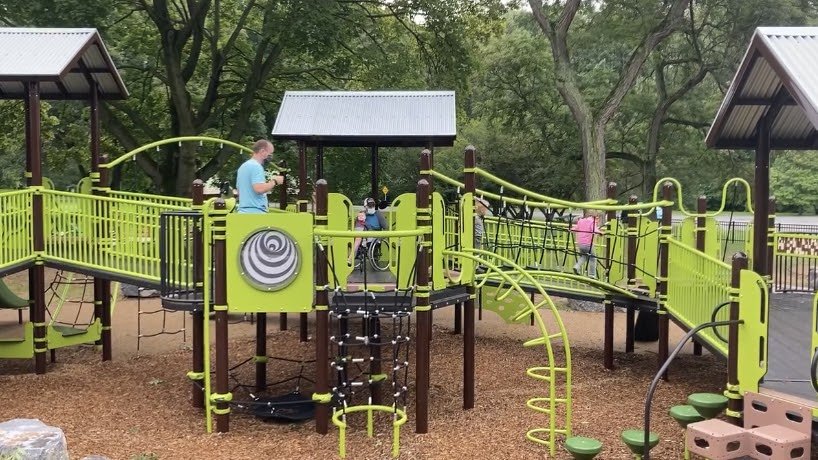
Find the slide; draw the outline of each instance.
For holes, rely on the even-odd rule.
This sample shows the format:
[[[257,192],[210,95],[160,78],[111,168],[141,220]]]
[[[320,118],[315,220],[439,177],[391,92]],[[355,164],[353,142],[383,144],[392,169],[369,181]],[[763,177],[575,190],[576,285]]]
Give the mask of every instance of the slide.
[[[0,279],[0,308],[9,309],[19,309],[27,307],[29,304],[28,300],[22,298],[13,293],[4,282]]]

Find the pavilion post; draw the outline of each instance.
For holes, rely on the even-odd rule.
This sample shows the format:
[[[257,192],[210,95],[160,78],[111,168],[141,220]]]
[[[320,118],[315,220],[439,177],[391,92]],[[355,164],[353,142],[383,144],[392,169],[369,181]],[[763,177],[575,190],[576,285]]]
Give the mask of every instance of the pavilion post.
[[[227,401],[229,390],[228,329],[227,282],[226,265],[227,261],[226,246],[226,205],[223,199],[218,198],[213,206],[219,217],[214,220],[213,245],[214,271],[214,304],[213,308],[215,319],[215,379],[216,395],[210,395],[215,402],[216,433],[229,432],[229,408]]]
[[[768,275],[767,256],[767,242],[768,236],[767,228],[769,217],[768,201],[769,195],[770,142],[770,123],[769,114],[760,119],[757,125],[757,145],[756,149],[753,200],[755,208],[753,218],[753,250],[751,263],[753,271],[762,276]]]
[[[431,285],[429,277],[429,250],[431,246],[431,234],[427,233],[422,238],[419,246],[416,264],[416,279],[417,283],[415,308],[417,325],[416,340],[415,376],[416,400],[416,432],[420,434],[428,433],[428,414],[430,375],[430,346],[431,326],[430,315],[431,311],[430,298]],[[417,186],[416,196],[417,218],[417,226],[422,227],[428,227],[432,224],[429,209],[429,184],[425,179],[419,179]]]
[[[315,271],[316,289],[316,328],[315,332],[316,360],[316,369],[315,394],[329,396],[329,373],[330,369],[329,354],[329,300],[326,288],[328,281],[328,269],[326,252],[318,249],[316,257]],[[328,191],[327,182],[323,179],[319,179],[316,183],[316,197],[315,224],[316,228],[326,228],[327,222],[327,211]],[[329,408],[329,403],[317,403],[315,416],[316,422],[316,431],[320,434],[327,434],[328,430]]]
[[[776,219],[776,197],[770,196],[768,203],[768,213],[767,236],[767,250],[766,254],[767,258],[766,262],[767,264],[767,274],[772,275],[773,271],[774,255]]]
[[[706,242],[705,238],[706,226],[706,218],[705,216],[707,208],[707,200],[706,196],[699,196],[697,200],[697,213],[698,215],[696,219],[696,249],[702,252],[706,252]],[[695,356],[702,356],[702,345],[700,341],[694,337],[693,340],[693,352]]]
[[[204,313],[203,306],[191,311],[192,325],[192,372],[196,378],[191,385],[191,403],[194,408],[205,408],[204,393],[202,386],[204,369]],[[204,236],[202,230],[198,225],[194,225],[192,230],[193,248],[193,279],[196,286],[201,286],[204,281]],[[204,183],[200,178],[192,183],[192,208],[201,212],[204,199]]]
[[[734,390],[739,386],[738,375],[738,340],[739,326],[736,322],[729,326],[728,333],[727,376],[727,391],[725,395],[728,396],[728,413],[736,414],[742,412],[742,401],[740,395]],[[748,261],[746,255],[742,252],[737,252],[732,256],[731,286],[735,291],[739,291],[740,285],[741,271],[748,268]],[[740,317],[740,303],[737,295],[730,295],[729,318],[730,321],[738,321]],[[728,421],[738,425],[741,420],[728,414]]]
[[[463,355],[463,409],[472,409],[475,404],[475,303],[476,293],[474,281],[467,286],[468,299],[464,302]],[[464,179],[465,193],[476,194],[476,177],[474,170],[476,163],[476,148],[470,144],[464,151],[464,164],[465,168]],[[475,206],[474,202],[464,204],[468,206]]]
[[[432,218],[434,202],[431,198],[433,189],[432,186],[433,179],[431,175],[425,172],[432,169],[432,154],[429,149],[425,149],[421,152],[420,165],[420,176],[421,180],[425,180],[429,185],[427,189],[428,194],[427,199],[428,203],[427,207],[430,219],[427,225],[432,226]],[[432,338],[433,310],[431,308],[426,315],[422,316],[428,321],[428,331],[429,329],[428,340],[431,342]],[[433,236],[429,234],[426,240],[429,244],[430,252],[435,242]],[[428,271],[434,271],[430,264],[426,264],[429,266]],[[427,273],[427,276],[432,276],[431,273]]]
[[[372,146],[370,151],[371,159],[371,197],[377,201],[378,201],[379,183],[380,166],[379,161],[379,150],[377,146]]]
[[[283,211],[286,210],[288,203],[288,193],[286,184],[288,183],[288,172],[285,165],[285,169],[281,173],[283,180],[284,185],[279,187],[279,209]],[[288,327],[288,320],[287,313],[279,313],[279,331],[286,331]]]
[[[663,207],[662,219],[660,224],[659,255],[659,273],[657,279],[657,286],[656,290],[659,298],[658,319],[659,336],[658,343],[658,368],[661,368],[669,356],[669,317],[666,307],[666,303],[668,288],[669,258],[669,244],[668,239],[671,235],[672,225],[672,206],[668,205]],[[671,202],[674,187],[671,182],[665,182],[662,187],[662,194],[663,200]],[[667,372],[661,377],[667,381]]]
[[[40,91],[39,82],[25,82],[26,90],[25,101],[26,127],[26,145],[29,170],[27,171],[29,187],[42,187],[41,125],[40,108]],[[45,310],[45,283],[44,264],[43,260],[37,260],[29,272],[30,301],[33,302],[30,312],[30,319],[34,326],[34,352],[35,374],[42,374],[46,373],[46,354],[48,349],[47,344]],[[41,254],[44,249],[44,218],[43,195],[39,193],[35,193],[32,198],[33,251]]]
[[[319,180],[324,178],[324,149],[323,145],[319,144],[316,148],[315,161],[315,175],[316,175],[315,179]]]
[[[305,142],[301,141],[298,143],[299,161],[299,176],[298,185],[299,191],[298,208],[298,212],[307,212],[307,170],[306,147]],[[299,335],[301,343],[308,341],[308,320],[307,313],[300,313],[299,318],[300,333]]]

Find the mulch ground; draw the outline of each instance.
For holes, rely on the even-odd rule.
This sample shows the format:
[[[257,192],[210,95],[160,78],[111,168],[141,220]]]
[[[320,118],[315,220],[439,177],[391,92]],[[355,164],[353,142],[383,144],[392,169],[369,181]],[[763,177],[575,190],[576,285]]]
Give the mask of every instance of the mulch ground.
[[[29,362],[0,361],[0,383],[6,396],[0,407],[0,420],[15,418],[36,418],[65,430],[72,459],[97,453],[115,459],[152,458],[167,459],[329,459],[338,457],[338,430],[330,424],[330,435],[316,435],[313,421],[302,424],[269,424],[245,414],[233,414],[228,434],[205,434],[203,413],[189,404],[190,382],[184,377],[190,366],[190,351],[180,350],[148,355],[116,356],[114,361],[103,363],[92,347],[61,351],[58,363],[50,365],[47,375],[32,375]],[[462,411],[462,340],[447,329],[435,325],[432,353],[430,432],[422,436],[414,433],[414,408],[409,398],[409,421],[401,431],[401,458],[406,459],[495,459],[548,458],[547,449],[524,439],[527,429],[546,426],[546,416],[525,408],[527,398],[546,395],[545,385],[526,376],[525,368],[545,364],[544,348],[523,348],[519,338],[478,336],[476,409]],[[644,398],[656,367],[655,353],[616,354],[616,371],[603,369],[601,347],[573,347],[573,434],[598,438],[605,444],[599,459],[632,459],[618,436],[623,429],[642,427]],[[652,459],[679,459],[682,452],[682,431],[667,414],[672,405],[683,404],[689,392],[720,391],[726,375],[723,363],[710,356],[682,355],[671,368],[670,381],[661,383],[653,405],[652,430],[660,434],[661,442],[653,451]],[[387,421],[377,424],[375,438],[367,438],[362,415],[352,418],[347,444],[347,457],[354,459],[390,458],[391,426]],[[312,359],[314,343],[299,343],[296,331],[279,332],[270,327],[268,350],[271,355]],[[237,363],[254,354],[253,338],[236,335],[231,341],[231,363]],[[274,381],[298,371],[296,364],[270,362],[269,381]],[[237,370],[238,379],[252,384],[252,364]],[[410,395],[414,395],[414,378],[409,376]],[[556,458],[571,458],[563,450]]]

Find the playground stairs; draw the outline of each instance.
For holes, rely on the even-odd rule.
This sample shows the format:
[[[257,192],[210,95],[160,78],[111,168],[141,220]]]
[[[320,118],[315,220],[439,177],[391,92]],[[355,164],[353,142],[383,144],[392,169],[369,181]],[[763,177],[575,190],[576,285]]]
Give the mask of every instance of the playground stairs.
[[[813,421],[810,407],[771,395],[748,392],[743,396],[743,426],[738,426],[717,418],[712,418],[687,425],[685,444],[689,452],[710,460],[734,460],[747,459],[770,460],[807,460],[815,457],[811,456],[813,435]]]

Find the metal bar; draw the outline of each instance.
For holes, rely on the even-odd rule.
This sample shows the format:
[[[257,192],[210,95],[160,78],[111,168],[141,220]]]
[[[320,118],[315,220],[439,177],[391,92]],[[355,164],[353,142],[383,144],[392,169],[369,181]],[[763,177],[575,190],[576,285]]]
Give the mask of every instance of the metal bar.
[[[25,108],[26,120],[26,143],[27,157],[30,174],[29,186],[42,186],[42,169],[41,140],[40,93],[39,82],[26,82]],[[34,357],[36,374],[44,374],[46,370],[46,352],[47,348],[45,318],[45,289],[44,264],[39,260],[34,267],[29,270],[29,275],[33,281],[31,288],[33,296],[29,298],[33,301],[31,312],[31,319],[34,324]],[[43,195],[35,194],[32,198],[33,251],[44,251],[44,218]]]
[[[627,254],[627,281],[629,285],[635,283],[636,273],[637,241],[638,231],[637,227],[638,223],[637,217],[638,213],[636,212],[630,212],[628,218],[628,224],[627,239],[628,243]],[[628,203],[630,205],[636,205],[638,198],[634,195],[630,195]]]
[[[697,212],[698,216],[696,219],[696,249],[702,252],[706,252],[706,246],[705,233],[706,223],[707,197],[702,195],[697,198]],[[702,345],[694,336],[693,343],[693,354],[696,356],[702,356]]]
[[[467,292],[469,296],[464,305],[463,338],[463,364],[464,368],[463,385],[463,409],[469,409],[474,408],[475,402],[475,296],[475,283],[470,283],[467,287]],[[464,175],[465,192],[475,194],[478,179],[473,171],[476,164],[476,148],[470,144],[464,151],[464,165],[466,169]],[[466,204],[474,207],[474,202]]]
[[[329,393],[329,333],[328,310],[329,300],[326,288],[328,281],[327,255],[325,251],[317,250],[315,269],[316,289],[316,329],[315,333],[316,359],[316,371],[315,393],[321,395]],[[328,193],[327,182],[323,179],[319,179],[316,183],[316,206],[315,219],[317,227],[327,226],[327,209]],[[329,408],[328,404],[320,403],[316,407],[316,431],[320,434],[327,434],[328,430]]]
[[[757,125],[757,141],[755,161],[755,182],[753,202],[755,206],[753,225],[753,240],[752,267],[755,272],[762,276],[768,275],[766,262],[767,236],[765,230],[769,220],[769,211],[768,207],[769,189],[770,147],[770,120],[765,116],[760,119]]]
[[[228,314],[227,310],[226,257],[225,223],[223,219],[226,207],[223,199],[219,198],[215,203],[214,208],[220,217],[214,224],[214,232],[213,254],[215,266],[214,283],[214,296],[216,348],[216,367],[215,378],[216,394],[225,395],[229,392],[228,379],[229,366],[228,357]],[[229,432],[229,415],[227,403],[220,400],[216,404],[216,432]]]
[[[287,186],[285,185],[278,188],[279,192],[279,210],[286,211],[288,200],[288,195]],[[287,313],[279,313],[279,331],[286,331],[288,327],[288,322]],[[286,163],[282,163],[285,168],[281,173],[283,177],[283,184],[287,184],[288,182],[286,166]]]
[[[731,388],[739,384],[738,377],[738,348],[739,344],[738,337],[738,321],[740,317],[740,305],[738,296],[733,296],[729,309],[729,319],[731,324],[728,330],[727,379],[728,388]],[[734,290],[738,290],[740,286],[741,271],[747,269],[748,265],[746,254],[739,252],[733,256],[732,261],[731,286]],[[742,400],[738,399],[728,398],[728,410],[736,412],[741,412],[742,408]],[[729,420],[736,425],[740,424],[740,420],[732,417],[727,416]]]
[[[299,161],[299,176],[298,180],[299,192],[299,197],[298,212],[307,212],[307,168],[306,147],[305,143],[302,141],[298,143]],[[307,313],[300,313],[299,318],[299,338],[301,342],[308,342],[308,321]]]
[[[203,306],[191,312],[192,324],[192,370],[196,375],[204,373],[204,318]],[[194,297],[200,289],[204,280],[204,240],[201,227],[202,221],[199,217],[193,224],[192,237],[193,253],[192,257],[193,267]],[[193,182],[192,191],[193,205],[195,209],[201,209],[204,199],[203,192],[204,184],[202,180],[198,179]],[[197,408],[204,408],[204,393],[198,383],[194,381],[191,385],[191,404]]]
[[[673,209],[671,205],[663,206],[663,212],[660,230],[659,259],[659,275],[657,283],[657,291],[659,299],[658,314],[659,337],[658,344],[658,364],[661,366],[666,360],[668,356],[669,346],[669,315],[666,308],[666,303],[668,290],[669,256],[669,251],[668,238],[670,238],[672,221],[672,215]],[[663,199],[669,202],[673,195],[674,185],[670,182],[665,182],[662,187]],[[667,380],[667,372],[662,377]]]
[[[614,325],[614,311],[613,304],[607,295],[603,302],[604,306],[604,335],[603,364],[606,369],[614,369],[613,358]]]

